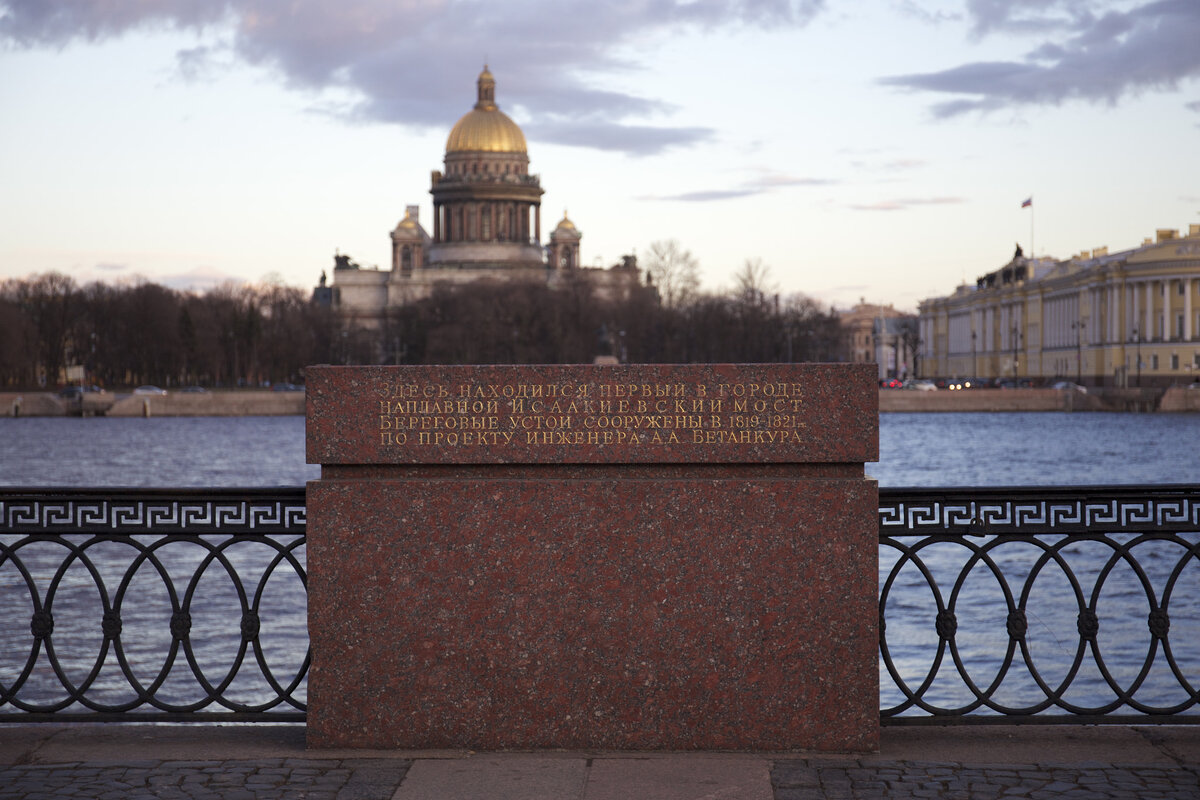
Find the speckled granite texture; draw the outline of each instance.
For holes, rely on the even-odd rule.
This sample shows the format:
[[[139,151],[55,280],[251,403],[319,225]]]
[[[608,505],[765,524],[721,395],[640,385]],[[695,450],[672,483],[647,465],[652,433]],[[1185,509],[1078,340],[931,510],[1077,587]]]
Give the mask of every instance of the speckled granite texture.
[[[313,654],[307,730],[310,747],[527,749],[784,750],[870,751],[878,743],[876,484],[864,478],[861,461],[877,457],[877,392],[859,366],[698,367],[320,368],[309,384],[309,454],[330,459],[308,491],[309,628]],[[806,387],[800,437],[766,444],[750,440],[618,448],[576,443],[503,449],[483,442],[457,467],[443,450],[394,448],[377,453],[378,422],[354,415],[347,404],[353,390],[387,381],[432,381],[517,385],[533,371],[551,383],[600,384],[619,370],[626,385],[698,384],[720,377],[741,385],[837,386],[818,409]]]

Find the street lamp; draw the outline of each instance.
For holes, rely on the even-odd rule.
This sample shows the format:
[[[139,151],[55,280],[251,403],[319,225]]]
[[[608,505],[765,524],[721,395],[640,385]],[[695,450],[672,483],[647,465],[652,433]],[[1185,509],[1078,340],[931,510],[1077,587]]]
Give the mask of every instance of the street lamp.
[[[1083,333],[1085,326],[1085,322],[1081,320],[1072,324],[1072,329],[1076,330],[1077,342],[1077,384],[1082,384],[1082,347]]]
[[[1136,353],[1137,357],[1136,372],[1136,387],[1140,389],[1140,377],[1142,362],[1140,351],[1141,338],[1138,328],[1134,327],[1132,332],[1133,338],[1136,343]]]
[[[977,347],[977,331],[972,330],[971,334],[972,346],[972,373],[971,378],[974,379],[978,378]]]
[[[876,327],[871,334],[872,356],[872,360],[876,365],[877,380],[881,381],[883,377],[880,366],[879,335],[874,331],[877,329],[878,321],[876,321]]]
[[[1014,388],[1016,388],[1018,373],[1018,354],[1019,342],[1021,333],[1018,327],[1014,325],[1011,331],[1012,338],[1013,360],[1012,366],[1013,374]]]

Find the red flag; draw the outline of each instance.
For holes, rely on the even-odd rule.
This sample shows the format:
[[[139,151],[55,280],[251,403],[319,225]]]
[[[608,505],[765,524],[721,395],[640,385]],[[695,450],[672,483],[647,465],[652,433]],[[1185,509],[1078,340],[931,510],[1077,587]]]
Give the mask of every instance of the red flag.
[[[1021,204],[1021,208],[1030,207],[1032,204],[1032,197],[1025,199]]]

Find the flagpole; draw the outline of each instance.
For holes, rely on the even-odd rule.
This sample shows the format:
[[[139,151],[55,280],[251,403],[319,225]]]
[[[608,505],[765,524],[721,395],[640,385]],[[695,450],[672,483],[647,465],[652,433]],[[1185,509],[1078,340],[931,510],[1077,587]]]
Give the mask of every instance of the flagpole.
[[[1029,259],[1036,258],[1036,254],[1034,234],[1034,223],[1032,194],[1026,200],[1022,202],[1021,207],[1030,209],[1030,248]]]

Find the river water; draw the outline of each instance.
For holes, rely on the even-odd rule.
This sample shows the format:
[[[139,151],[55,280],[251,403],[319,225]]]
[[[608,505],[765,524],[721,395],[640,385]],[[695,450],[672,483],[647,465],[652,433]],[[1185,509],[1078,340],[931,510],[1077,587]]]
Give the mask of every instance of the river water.
[[[962,414],[883,414],[880,423],[880,460],[865,469],[883,487],[1022,486],[1109,484],[1200,484],[1200,415],[1017,413],[966,413]],[[0,487],[296,487],[319,476],[319,469],[305,462],[303,417],[159,418],[0,418]],[[132,575],[129,592],[142,598],[122,613],[125,654],[142,683],[150,683],[163,667],[163,650],[169,647],[169,591],[146,567],[128,572],[134,552],[94,552],[101,571],[110,571],[110,594],[122,575]],[[233,554],[258,575],[263,587],[264,655],[273,673],[284,683],[302,667],[306,643],[304,586],[285,570],[263,581],[262,570],[272,553]],[[931,620],[937,602],[925,578],[911,568],[901,575],[888,609],[888,643],[903,680],[913,686],[926,678],[938,642]],[[1032,586],[1029,646],[1043,677],[1053,685],[1071,670],[1078,636],[1074,633],[1076,609],[1064,572],[1051,569]],[[1104,587],[1105,608],[1121,607],[1123,613],[1101,621],[1106,664],[1121,686],[1135,681],[1153,643],[1146,631],[1147,600],[1134,571],[1124,564]],[[213,684],[229,674],[240,644],[240,607],[229,579],[212,570],[198,583],[197,596],[214,598],[194,608],[192,638],[198,667]],[[57,654],[76,683],[95,667],[103,642],[94,619],[99,599],[94,577],[77,566],[68,572],[56,601],[54,640]],[[1009,643],[1003,627],[1004,599],[995,582],[973,571],[959,600],[959,646],[965,660],[994,675]],[[1170,638],[1185,678],[1200,684],[1200,560],[1169,548],[1143,556],[1150,569],[1167,572],[1183,562],[1172,603]],[[0,693],[12,685],[31,650],[29,592],[13,561],[0,559]],[[1181,690],[1158,654],[1139,694],[1158,706],[1178,702]],[[61,697],[43,652],[20,696],[22,700],[42,702]],[[1084,705],[1102,704],[1114,694],[1106,680],[1085,665],[1070,697]],[[944,556],[930,552],[927,559],[945,601],[964,558],[961,548]],[[942,704],[954,706],[971,696],[951,666],[942,666],[931,694]],[[130,697],[110,651],[95,685],[113,703]],[[263,678],[246,668],[230,685],[244,694],[243,703],[265,695]],[[174,703],[196,699],[179,665],[163,686]],[[203,556],[198,552],[164,555],[164,569],[187,576]],[[897,703],[902,694],[881,666],[881,701],[884,707]],[[1027,697],[1034,678],[1018,668],[1010,680],[1014,696]],[[1079,574],[1095,576],[1086,559],[1102,564],[1107,553],[1081,550]],[[1030,554],[1012,555],[1010,568],[1028,573]],[[880,582],[897,559],[894,552],[882,552]],[[48,548],[44,564],[61,563],[61,553]],[[41,560],[31,547],[21,551],[27,564]],[[35,578],[42,592],[52,569]],[[16,537],[0,537],[0,544],[11,545]],[[303,701],[305,684],[295,694]]]
[[[983,486],[1200,483],[1200,415],[1089,413],[976,413],[944,414],[888,413],[880,416],[880,462],[866,465],[866,472],[884,487]],[[0,486],[51,487],[207,487],[298,486],[319,476],[319,468],[305,463],[304,418],[297,417],[87,418],[0,418]]]

